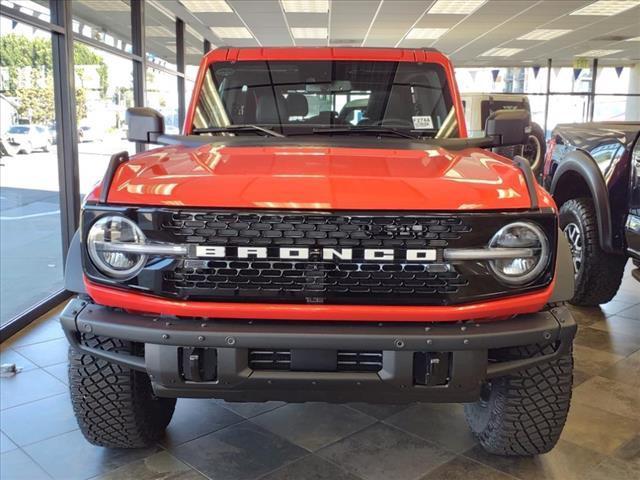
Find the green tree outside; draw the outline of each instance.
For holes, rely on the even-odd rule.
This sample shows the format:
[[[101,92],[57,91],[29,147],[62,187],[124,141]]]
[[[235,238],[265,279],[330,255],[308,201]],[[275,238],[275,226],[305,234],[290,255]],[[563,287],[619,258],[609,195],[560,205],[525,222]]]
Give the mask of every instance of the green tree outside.
[[[55,118],[55,112],[53,94],[53,82],[51,44],[50,40],[42,38],[30,38],[23,35],[9,34],[0,37],[0,67],[6,68],[6,74],[3,93],[7,96],[16,98],[19,104],[18,115],[24,118],[29,118],[32,123],[51,123]],[[107,93],[108,79],[108,68],[103,59],[84,44],[75,41],[74,46],[74,61],[76,65],[98,65],[98,72],[101,98],[105,98]],[[76,87],[76,103],[78,120],[85,118],[87,114],[86,97],[86,90],[81,87]],[[28,86],[20,86],[20,73],[24,74],[26,68],[31,68]]]

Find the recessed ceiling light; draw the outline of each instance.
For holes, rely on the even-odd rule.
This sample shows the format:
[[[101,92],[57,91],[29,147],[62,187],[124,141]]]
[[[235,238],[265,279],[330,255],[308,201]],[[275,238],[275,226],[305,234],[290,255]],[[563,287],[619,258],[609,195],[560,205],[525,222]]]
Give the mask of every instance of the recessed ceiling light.
[[[615,50],[597,49],[593,49],[575,56],[582,57],[601,57],[606,56],[617,53],[622,51],[624,50]]]
[[[175,36],[175,32],[173,32],[164,26],[145,26],[145,34],[150,37],[171,37]]]
[[[575,11],[569,14],[572,15],[583,15],[606,16],[616,15],[633,7],[640,6],[640,2],[637,0],[599,0]]]
[[[537,29],[528,33],[517,38],[519,40],[550,40],[566,34],[572,31],[568,29]]]
[[[240,39],[253,38],[252,34],[249,31],[246,27],[210,27],[215,35],[221,38],[227,38]]]
[[[292,13],[327,13],[329,10],[329,4],[328,0],[281,0],[282,6],[285,12]]]
[[[181,2],[186,8],[192,12],[208,12],[225,13],[229,13],[233,12],[232,8],[229,6],[225,0],[181,0]]]
[[[414,28],[407,34],[406,39],[437,39],[449,30],[448,28]]]
[[[86,0],[82,0],[78,2],[93,10],[96,11],[127,12],[130,11],[130,6],[121,1],[101,2],[92,1]]]
[[[511,56],[518,53],[524,49],[518,48],[493,48],[481,54],[480,56],[501,57],[506,57]]]
[[[292,27],[291,30],[292,34],[295,38],[302,39],[326,39],[328,35],[328,29],[323,27]]]
[[[463,15],[467,15],[472,13],[484,4],[487,0],[437,0],[437,2],[432,6],[428,12],[428,14],[442,14]]]

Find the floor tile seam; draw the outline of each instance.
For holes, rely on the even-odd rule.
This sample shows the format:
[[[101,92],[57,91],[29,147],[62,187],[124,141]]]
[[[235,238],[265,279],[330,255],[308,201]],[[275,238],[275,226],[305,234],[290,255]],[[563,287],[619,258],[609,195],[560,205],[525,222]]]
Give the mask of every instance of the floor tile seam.
[[[72,432],[78,431],[81,428],[77,427],[76,428],[69,430],[64,431],[38,440],[33,442],[26,443],[21,445],[17,442],[4,431],[2,432],[9,437],[17,446],[27,448],[38,444],[58,437]]]
[[[511,478],[515,480],[524,480],[523,478],[512,474],[493,465],[486,463],[479,459],[476,459],[467,455],[467,453],[475,447],[471,447],[473,448],[467,450],[463,453],[459,454],[466,459],[483,466],[487,467],[496,472],[506,475]]]
[[[352,436],[377,423],[381,423],[376,419],[368,415],[364,414],[375,421],[360,428],[337,440],[332,441],[326,444],[319,447],[315,450],[311,450],[290,440],[283,436],[261,425],[254,422],[253,419],[259,416],[255,416],[247,420],[253,424],[268,431],[273,434],[279,437],[292,444],[304,449],[305,450],[310,453],[315,453],[334,444]],[[271,412],[264,412],[265,415]]]
[[[0,408],[0,412],[4,412],[9,409],[21,406],[29,405],[36,402],[54,397],[59,395],[63,395],[66,393],[64,392],[60,393],[57,393],[49,395],[22,403],[10,406],[11,407],[4,407]],[[62,385],[66,387],[66,385],[60,381],[60,380],[54,377],[53,377],[56,381],[60,382]],[[46,373],[50,375],[47,371]]]
[[[17,447],[32,461],[50,478],[54,480],[55,478],[47,469],[23,448],[19,446]]]
[[[457,452],[451,449],[451,448],[433,440],[427,440],[427,439],[393,424],[389,423],[385,419],[379,423],[381,423],[416,438],[426,442],[433,446],[439,447],[447,452],[457,456],[461,454],[461,452]]]
[[[14,341],[19,341],[19,339],[15,340],[12,341],[10,338],[5,341],[9,343],[10,344],[8,348],[15,350],[19,348],[30,346],[37,345],[65,338],[64,334],[65,333],[61,332],[61,336],[44,340],[35,342],[16,345],[11,345]]]
[[[211,434],[219,432],[227,428],[238,425],[248,421],[249,420],[239,415],[240,420],[233,422],[229,424],[213,430],[205,433],[200,434],[183,442],[177,444],[164,446],[159,442],[155,443],[160,446],[164,449],[171,452],[171,448],[176,448],[182,446],[187,443],[194,441]]]

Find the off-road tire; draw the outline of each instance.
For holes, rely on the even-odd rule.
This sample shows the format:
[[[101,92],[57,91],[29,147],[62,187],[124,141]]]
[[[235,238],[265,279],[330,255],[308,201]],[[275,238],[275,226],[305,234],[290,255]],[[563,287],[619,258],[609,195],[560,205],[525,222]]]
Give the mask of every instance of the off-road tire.
[[[539,154],[536,161],[530,165],[533,172],[536,176],[540,174],[543,165],[546,152],[546,141],[545,134],[542,128],[536,123],[530,123],[531,131],[530,136],[535,138],[538,144]]]
[[[616,294],[621,283],[627,258],[622,255],[610,254],[603,251],[600,245],[596,212],[592,199],[588,198],[570,199],[561,206],[559,214],[560,229],[564,231],[568,224],[573,223],[578,226],[582,240],[582,262],[576,276],[574,295],[570,303],[580,306],[595,306],[609,302]]]
[[[573,377],[573,356],[569,352],[555,360],[506,376],[493,379],[487,385],[487,391],[482,400],[472,404],[466,404],[464,408],[468,425],[484,449],[489,453],[510,456],[531,456],[548,452],[556,445],[566,421],[570,403]],[[530,345],[503,349],[491,357],[504,361],[535,357],[554,352],[554,345]]]
[[[162,436],[172,417],[176,401],[175,399],[155,397],[147,374],[97,358],[91,355],[79,353],[70,347],[69,352],[69,385],[73,408],[80,428],[86,439],[94,445],[113,448],[138,448],[151,445]],[[82,341],[88,346],[107,351],[133,353],[133,345],[129,342],[111,338],[88,335],[84,335]]]

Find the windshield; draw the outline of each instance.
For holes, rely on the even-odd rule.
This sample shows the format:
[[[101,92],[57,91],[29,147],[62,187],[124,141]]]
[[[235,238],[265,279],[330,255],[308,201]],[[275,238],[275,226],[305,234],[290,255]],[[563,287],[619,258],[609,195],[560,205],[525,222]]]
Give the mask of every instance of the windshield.
[[[8,133],[15,134],[25,134],[29,133],[29,127],[27,126],[13,126],[9,128]]]
[[[392,129],[420,136],[447,138],[458,136],[458,127],[453,102],[444,69],[439,64],[383,61],[328,61],[288,60],[284,61],[258,61],[218,62],[211,65],[202,87],[194,118],[193,129],[202,129],[240,125],[256,125],[280,132],[286,135],[322,133],[327,129],[354,131]],[[251,131],[236,131],[235,134],[251,134]]]

